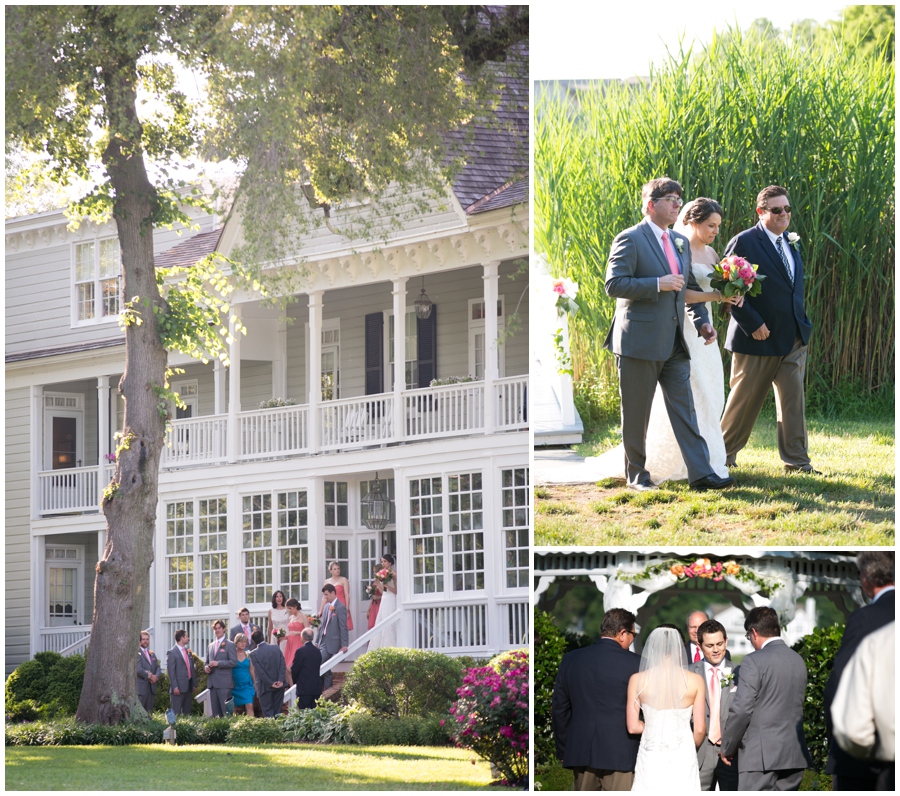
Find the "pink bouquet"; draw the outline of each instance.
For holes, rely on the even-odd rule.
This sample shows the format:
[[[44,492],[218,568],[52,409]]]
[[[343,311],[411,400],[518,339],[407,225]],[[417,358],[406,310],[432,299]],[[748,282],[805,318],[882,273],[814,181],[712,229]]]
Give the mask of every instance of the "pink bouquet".
[[[761,291],[761,283],[766,277],[757,273],[758,267],[741,257],[734,255],[724,258],[720,263],[713,266],[714,271],[708,275],[711,281],[711,287],[720,290],[724,298],[730,298],[734,296],[758,296]]]

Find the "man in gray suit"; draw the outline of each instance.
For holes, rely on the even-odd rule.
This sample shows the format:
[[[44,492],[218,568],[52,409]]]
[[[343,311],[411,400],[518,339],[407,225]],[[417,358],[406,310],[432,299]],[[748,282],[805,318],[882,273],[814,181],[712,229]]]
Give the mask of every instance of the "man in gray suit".
[[[699,433],[690,384],[690,357],[685,341],[683,325],[686,287],[700,290],[691,271],[690,243],[687,238],[667,228],[677,219],[683,201],[681,184],[667,178],[657,178],[644,185],[642,191],[643,221],[619,234],[613,242],[607,267],[605,284],[608,295],[617,299],[615,316],[604,346],[615,354],[619,372],[625,469],[628,486],[639,491],[656,489],[645,466],[646,433],[657,383],[661,386],[673,432],[687,467],[690,488],[695,490],[722,489],[733,485],[735,479],[718,477],[710,464],[707,444]],[[687,311],[699,335],[709,344],[715,343],[716,333],[702,304],[687,305]]]
[[[152,713],[157,691],[157,685],[160,673],[160,664],[156,655],[149,649],[150,641],[150,634],[143,630],[140,634],[140,646],[138,654],[137,683],[139,700],[148,714]]]
[[[167,673],[169,680],[170,702],[171,708],[176,714],[191,715],[191,698],[196,689],[196,674],[192,654],[187,646],[190,641],[189,635],[185,629],[178,629],[175,633],[175,644],[167,653]]]
[[[787,646],[780,636],[780,626],[777,613],[770,607],[756,607],[749,612],[744,623],[747,637],[755,651],[742,660],[740,681],[728,715],[720,756],[729,766],[739,749],[739,790],[799,790],[804,770],[812,765],[803,730],[803,708],[807,678],[806,666],[802,658]]]
[[[702,656],[700,661],[691,663],[688,668],[704,678],[706,685],[706,719],[707,735],[697,752],[700,773],[701,789],[705,791],[715,791],[717,783],[721,791],[738,791],[738,774],[735,765],[726,765],[719,756],[721,742],[727,722],[727,716],[735,694],[739,668],[732,669],[730,662],[726,660],[727,634],[723,625],[715,620],[706,620],[695,630]]]
[[[341,601],[337,599],[335,587],[330,584],[326,584],[321,588],[327,602],[323,610],[316,645],[321,650],[323,663],[338,653],[347,651],[349,643],[347,624],[347,610]],[[333,680],[332,672],[328,671],[323,677],[323,690],[330,688]]]
[[[233,643],[225,637],[226,625],[222,620],[216,620],[213,624],[215,639],[209,646],[207,651],[205,671],[208,675],[207,686],[210,692],[210,703],[213,716],[225,716],[225,703],[230,699],[233,686],[233,675],[232,670],[237,664],[237,652]]]
[[[255,683],[256,691],[264,717],[273,717],[281,713],[283,702],[286,669],[285,658],[279,647],[265,642],[263,632],[258,629],[253,632],[252,640],[258,647],[249,654],[255,676]]]

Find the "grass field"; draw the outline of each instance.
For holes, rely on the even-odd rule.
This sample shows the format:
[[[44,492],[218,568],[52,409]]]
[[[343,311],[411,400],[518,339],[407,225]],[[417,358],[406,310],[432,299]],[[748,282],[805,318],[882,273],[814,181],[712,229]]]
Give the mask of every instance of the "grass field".
[[[492,780],[489,764],[468,751],[449,747],[378,747],[301,745],[234,747],[216,745],[173,747],[156,746],[6,747],[6,791],[107,790],[137,791],[178,790],[340,791],[345,790],[511,790],[503,787],[488,788]]]
[[[891,419],[808,420],[810,455],[821,476],[785,474],[777,453],[775,417],[761,417],[746,449],[738,457],[738,467],[732,470],[738,486],[721,492],[694,493],[685,482],[666,483],[658,491],[639,493],[626,488],[623,481],[602,481],[596,484],[535,488],[535,545],[651,544],[688,545],[892,546],[895,542],[895,462],[894,425]],[[577,451],[585,457],[600,453],[615,442],[617,428],[608,427],[597,430]]]

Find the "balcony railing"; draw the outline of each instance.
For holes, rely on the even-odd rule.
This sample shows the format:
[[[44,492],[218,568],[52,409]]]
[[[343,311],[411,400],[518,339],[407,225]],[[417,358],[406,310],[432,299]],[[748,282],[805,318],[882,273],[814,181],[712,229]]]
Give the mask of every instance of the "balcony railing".
[[[320,451],[348,450],[391,443],[480,434],[485,432],[485,382],[467,382],[405,391],[401,395],[401,428],[395,425],[395,395],[390,393],[329,401],[318,405],[314,416],[307,404],[241,412],[237,417],[238,427],[234,453],[229,454],[229,418],[227,414],[173,420],[160,459],[163,469],[258,460],[263,458],[307,455],[315,448]],[[42,516],[98,511],[102,493],[111,478],[115,466],[105,465],[39,472],[39,512]],[[528,428],[527,375],[496,380],[493,387],[494,431],[502,432]]]

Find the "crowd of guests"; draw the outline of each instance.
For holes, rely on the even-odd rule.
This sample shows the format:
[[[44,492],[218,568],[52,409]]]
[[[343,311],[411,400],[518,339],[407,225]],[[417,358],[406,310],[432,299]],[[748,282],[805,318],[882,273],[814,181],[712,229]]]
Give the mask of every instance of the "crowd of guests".
[[[229,629],[219,618],[212,625],[215,638],[207,647],[204,664],[212,716],[226,715],[226,702],[233,700],[234,713],[270,717],[281,713],[285,690],[295,685],[298,709],[314,708],[316,699],[332,685],[332,671],[320,676],[320,667],[329,659],[349,649],[349,631],[354,628],[350,610],[350,586],[337,561],[329,564],[330,577],[324,582],[318,614],[303,614],[299,601],[278,590],[273,593],[264,631],[251,621],[249,608],[243,607],[238,613],[238,623]],[[189,646],[190,638],[186,629],[177,629],[174,635],[175,644],[166,654],[171,709],[177,714],[190,714],[192,699],[196,692],[197,674]],[[161,670],[160,661],[149,648],[150,635],[141,632],[137,672],[138,695],[144,709],[152,713]],[[396,596],[396,580],[392,577],[386,582],[376,576],[371,587],[371,601],[367,618],[368,630],[378,625],[379,606],[385,593]],[[379,571],[393,573],[394,558],[385,553]]]

